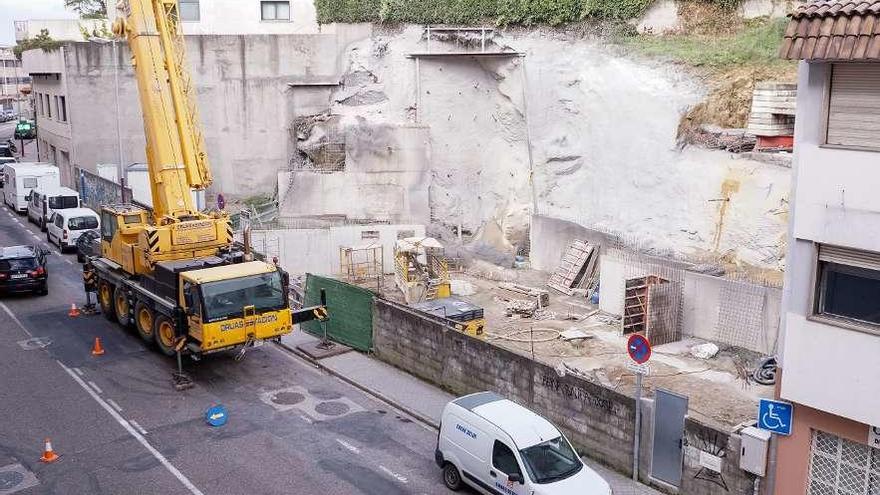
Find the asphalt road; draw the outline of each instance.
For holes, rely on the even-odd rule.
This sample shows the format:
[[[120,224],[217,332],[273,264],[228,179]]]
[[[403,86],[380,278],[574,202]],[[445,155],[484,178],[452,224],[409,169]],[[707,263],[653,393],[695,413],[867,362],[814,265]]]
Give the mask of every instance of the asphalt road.
[[[82,305],[81,269],[73,254],[60,254],[53,245],[49,259],[50,291],[48,296],[0,296],[0,464],[0,493],[139,494],[431,494],[447,492],[432,457],[437,432],[270,344],[250,351],[240,363],[230,355],[218,355],[196,363],[185,360],[185,366],[197,385],[192,389],[177,393],[171,386],[171,375],[176,363],[144,345],[135,331],[125,330],[99,316],[67,316],[72,301]],[[37,243],[46,246],[45,237],[35,226],[0,205],[0,246]],[[215,428],[204,423],[204,410],[219,403],[228,408],[228,424]],[[45,437],[50,437],[60,460],[46,465],[39,461]],[[100,337],[107,354],[95,357],[89,353],[95,337]]]

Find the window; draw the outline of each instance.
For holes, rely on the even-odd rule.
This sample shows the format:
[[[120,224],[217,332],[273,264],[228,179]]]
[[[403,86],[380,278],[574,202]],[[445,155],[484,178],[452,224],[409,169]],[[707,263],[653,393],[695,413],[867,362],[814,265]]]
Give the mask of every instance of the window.
[[[521,471],[513,451],[506,445],[501,442],[496,440],[493,447],[492,464],[496,469],[507,475],[516,474],[522,475]]]
[[[80,217],[73,217],[68,220],[68,228],[72,230],[79,230],[98,229],[98,218],[91,216],[82,216]]]
[[[826,432],[814,431],[812,439],[808,490],[807,495],[872,495],[880,493],[880,449],[873,449],[867,445],[850,441]]]
[[[56,109],[56,117],[59,121],[63,120],[61,118],[61,111],[59,101],[59,95],[58,97],[57,95],[53,97],[55,109]]]
[[[204,320],[208,322],[242,316],[244,307],[252,305],[257,314],[267,311],[279,310],[285,306],[286,302],[281,276],[279,272],[269,273],[206,283],[202,287],[202,293],[204,300]]]
[[[560,436],[556,438],[521,450],[520,453],[530,478],[538,484],[550,483],[571,477],[582,469],[583,465],[577,455],[564,437]]]
[[[880,253],[875,253],[825,245],[819,245],[816,296],[814,300],[814,316],[827,318],[832,322],[845,322],[863,329],[880,332],[880,291]]]
[[[32,189],[37,187],[38,185],[38,179],[34,177],[24,177],[22,180],[22,187],[26,189]]]
[[[101,231],[103,240],[110,242],[114,236],[117,225],[117,221],[116,216],[106,212],[102,212]]]
[[[48,118],[52,118],[52,109],[51,104],[50,95],[46,95],[46,102],[47,116]]]
[[[43,116],[45,115],[43,103],[43,98],[41,93],[36,93],[36,96],[38,104],[38,111],[39,115]]]
[[[65,96],[58,96],[58,107],[59,119],[63,122],[67,122],[66,98]]]
[[[64,228],[63,227],[63,219],[60,215],[56,214],[53,214],[54,221],[53,222],[56,227],[60,229]]]
[[[75,208],[79,206],[79,198],[76,196],[55,196],[49,198],[48,204],[51,209],[55,210],[64,209]]]
[[[179,13],[182,21],[192,22],[196,22],[200,20],[200,13],[199,0],[179,0]]]
[[[380,232],[375,230],[367,230],[361,232],[361,238],[362,240],[373,239],[379,239],[380,237]]]
[[[871,148],[880,150],[880,87],[880,64],[848,64],[833,64],[832,68],[827,127],[826,144],[859,148]]]
[[[289,1],[261,1],[261,19],[265,21],[290,21],[290,6]]]

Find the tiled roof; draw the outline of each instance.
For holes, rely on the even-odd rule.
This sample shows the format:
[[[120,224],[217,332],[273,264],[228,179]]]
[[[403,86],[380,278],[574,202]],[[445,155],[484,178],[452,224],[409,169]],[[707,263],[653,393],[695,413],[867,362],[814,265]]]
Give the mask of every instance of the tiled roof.
[[[808,3],[797,8],[791,15],[779,52],[780,57],[792,60],[833,61],[880,61],[880,0],[861,1],[845,0],[820,0]]]

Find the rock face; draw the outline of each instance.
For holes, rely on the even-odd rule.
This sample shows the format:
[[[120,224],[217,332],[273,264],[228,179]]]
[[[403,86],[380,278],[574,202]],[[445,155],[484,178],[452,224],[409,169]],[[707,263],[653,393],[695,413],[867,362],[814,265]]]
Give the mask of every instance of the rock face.
[[[731,261],[773,270],[781,267],[790,173],[781,167],[735,157],[727,151],[677,147],[676,138],[680,117],[705,94],[705,87],[677,67],[624,57],[612,48],[590,39],[567,39],[555,33],[535,32],[491,35],[487,50],[520,52],[523,57],[464,57],[422,58],[417,66],[409,54],[427,51],[423,28],[412,26],[390,32],[375,32],[371,38],[350,45],[343,83],[329,97],[335,132],[345,135],[345,170],[330,176],[368,169],[384,178],[366,195],[363,184],[340,186],[333,192],[356,202],[360,216],[389,216],[395,207],[408,213],[395,219],[429,223],[436,236],[452,236],[460,227],[490,259],[506,259],[528,250],[529,217],[535,213],[576,223],[591,229],[615,233],[653,251],[668,251],[687,256],[714,253]],[[293,195],[299,199],[284,205],[282,214],[294,217],[315,209],[303,203],[328,200]],[[469,44],[432,39],[432,52],[478,50]],[[317,125],[301,142],[308,157],[310,144],[324,139]],[[403,203],[424,200],[424,207]],[[309,178],[306,190],[317,191]],[[372,128],[382,132],[369,138]]]

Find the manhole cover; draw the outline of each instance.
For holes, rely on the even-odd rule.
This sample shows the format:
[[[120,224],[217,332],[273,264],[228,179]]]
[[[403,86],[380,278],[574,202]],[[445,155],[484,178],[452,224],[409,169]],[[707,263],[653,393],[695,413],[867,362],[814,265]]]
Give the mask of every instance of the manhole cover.
[[[0,471],[0,490],[10,490],[14,488],[23,482],[25,478],[24,474],[19,472],[11,471]]]
[[[342,397],[342,395],[336,392],[327,390],[313,390],[315,391],[310,390],[309,393],[314,397],[321,400],[333,400],[338,399]]]
[[[340,402],[323,402],[315,406],[315,411],[323,415],[328,416],[338,416],[347,413],[350,409],[348,405],[344,403]]]
[[[292,392],[286,391],[277,393],[271,397],[271,401],[277,404],[286,405],[292,405],[297,404],[301,402],[306,398],[303,394]]]

